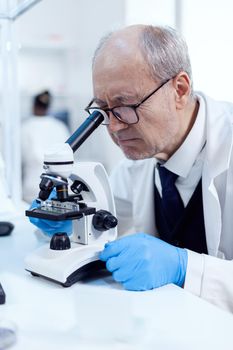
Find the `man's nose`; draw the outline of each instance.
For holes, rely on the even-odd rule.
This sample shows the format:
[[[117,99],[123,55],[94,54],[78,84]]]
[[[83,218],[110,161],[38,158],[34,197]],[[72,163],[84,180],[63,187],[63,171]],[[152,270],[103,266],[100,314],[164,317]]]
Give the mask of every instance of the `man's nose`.
[[[109,123],[108,128],[109,132],[114,133],[120,130],[128,128],[128,124],[125,123],[117,119],[112,112],[109,112]]]

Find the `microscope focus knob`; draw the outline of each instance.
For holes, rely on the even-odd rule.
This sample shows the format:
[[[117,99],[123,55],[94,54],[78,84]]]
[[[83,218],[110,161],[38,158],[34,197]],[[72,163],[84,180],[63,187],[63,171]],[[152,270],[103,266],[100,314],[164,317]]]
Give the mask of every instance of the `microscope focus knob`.
[[[116,217],[114,216],[109,212],[105,210],[99,210],[94,214],[92,223],[95,229],[99,231],[105,231],[115,227],[117,225],[118,221]]]
[[[63,232],[59,232],[59,233],[54,234],[51,239],[50,244],[50,249],[55,250],[66,250],[71,248],[70,240],[67,234],[68,233]]]

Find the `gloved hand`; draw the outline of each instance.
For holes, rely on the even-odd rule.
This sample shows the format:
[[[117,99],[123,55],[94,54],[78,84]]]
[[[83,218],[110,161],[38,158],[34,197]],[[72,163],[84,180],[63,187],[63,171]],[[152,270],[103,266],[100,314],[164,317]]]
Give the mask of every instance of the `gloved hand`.
[[[51,236],[58,232],[66,232],[69,236],[72,232],[72,220],[56,221],[44,219],[41,219],[33,217],[29,217],[30,222],[44,232],[46,235]],[[37,200],[34,200],[31,205],[30,209],[38,208],[39,204],[35,201]],[[56,196],[56,192],[57,191],[53,190],[49,197],[49,199]]]
[[[187,250],[173,246],[155,237],[142,233],[138,233],[124,237],[112,242],[106,244],[104,249],[100,254],[100,260],[105,261],[107,269],[112,273],[115,280],[122,283],[125,289],[130,290],[147,290],[159,287],[171,283],[173,283],[179,286],[183,286],[185,278],[187,265]]]

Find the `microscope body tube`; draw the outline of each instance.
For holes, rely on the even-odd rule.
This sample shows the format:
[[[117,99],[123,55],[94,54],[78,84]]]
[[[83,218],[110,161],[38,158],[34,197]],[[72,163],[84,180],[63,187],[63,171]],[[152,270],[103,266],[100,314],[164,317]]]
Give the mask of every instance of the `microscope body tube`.
[[[94,111],[80,126],[68,139],[65,143],[68,143],[74,152],[78,149],[81,145],[97,127],[103,122],[104,118],[104,117],[101,112],[97,111]]]

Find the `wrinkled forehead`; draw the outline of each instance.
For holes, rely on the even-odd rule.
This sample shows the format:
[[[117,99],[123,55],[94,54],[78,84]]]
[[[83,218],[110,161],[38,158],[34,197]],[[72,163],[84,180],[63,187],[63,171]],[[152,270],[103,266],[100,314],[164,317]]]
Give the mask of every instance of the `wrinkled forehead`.
[[[136,42],[129,42],[120,38],[116,38],[118,39],[112,40],[104,44],[104,45],[100,50],[95,59],[93,66],[93,71],[102,67],[106,69],[111,69],[111,67],[119,65],[123,66],[128,65],[131,61],[133,65],[138,62],[143,61],[142,55]]]
[[[143,79],[151,79],[150,73],[148,65],[145,61],[140,51],[136,45],[129,47],[125,45],[125,42],[114,42],[114,45],[109,44],[105,46],[105,47],[97,57],[93,66],[93,84],[94,90],[98,89],[102,85],[107,85],[113,82],[115,85],[119,83],[121,84],[130,85],[135,83],[139,83]]]
[[[111,61],[108,56],[108,58],[101,63],[97,64],[93,72],[93,88],[94,96],[98,97],[105,100],[107,96],[121,96],[134,95],[138,91],[142,90],[146,90],[152,79],[148,71],[147,66],[140,61],[135,59],[135,57],[131,59],[122,59],[114,57]]]

